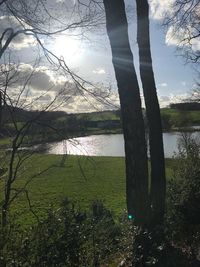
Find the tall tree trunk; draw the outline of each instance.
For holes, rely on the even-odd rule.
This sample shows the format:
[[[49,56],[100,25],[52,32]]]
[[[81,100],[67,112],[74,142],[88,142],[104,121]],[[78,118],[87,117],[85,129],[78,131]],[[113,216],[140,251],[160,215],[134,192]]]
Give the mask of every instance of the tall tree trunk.
[[[2,114],[3,110],[2,112],[3,106],[3,101],[2,97],[2,93],[0,90],[0,134],[1,136],[2,126]]]
[[[127,205],[128,213],[134,217],[137,224],[144,225],[148,218],[148,173],[147,150],[146,146],[144,124],[141,105],[139,87],[133,62],[133,56],[130,47],[128,36],[128,28],[124,2],[123,0],[103,0],[106,14],[106,22],[107,32],[110,42],[112,53],[112,60],[115,72],[118,88],[120,100],[125,146],[126,176],[126,187]]]
[[[139,49],[140,72],[143,88],[148,121],[149,125],[149,141],[150,147],[151,169],[151,201],[153,220],[154,224],[158,224],[162,223],[165,209],[166,181],[165,174],[165,166],[164,155],[161,120],[160,111],[157,95],[155,82],[152,64],[150,45],[149,22],[149,6],[147,0],[136,0],[137,6],[137,38]]]

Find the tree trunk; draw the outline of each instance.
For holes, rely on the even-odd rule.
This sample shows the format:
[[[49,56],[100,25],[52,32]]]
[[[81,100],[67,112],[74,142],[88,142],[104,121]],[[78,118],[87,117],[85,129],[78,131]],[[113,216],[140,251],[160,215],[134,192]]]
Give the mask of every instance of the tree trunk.
[[[160,110],[157,95],[152,64],[151,52],[150,47],[149,22],[149,6],[147,0],[136,0],[137,6],[137,38],[139,49],[140,73],[143,88],[148,121],[149,125],[149,141],[150,147],[151,169],[151,196],[152,218],[154,224],[158,224],[162,223],[165,209],[166,181],[165,174],[165,167],[164,154]]]
[[[3,109],[2,111],[3,107],[3,104],[2,93],[0,90],[0,135],[1,137],[2,125],[2,115]]]
[[[107,32],[110,42],[112,53],[112,60],[118,87],[121,109],[125,146],[126,178],[126,192],[128,213],[134,217],[136,223],[140,225],[144,225],[148,219],[148,170],[147,151],[145,139],[145,134],[143,117],[140,96],[139,87],[133,62],[133,56],[130,47],[128,36],[128,28],[124,2],[123,0],[103,0],[106,14],[106,22]]]

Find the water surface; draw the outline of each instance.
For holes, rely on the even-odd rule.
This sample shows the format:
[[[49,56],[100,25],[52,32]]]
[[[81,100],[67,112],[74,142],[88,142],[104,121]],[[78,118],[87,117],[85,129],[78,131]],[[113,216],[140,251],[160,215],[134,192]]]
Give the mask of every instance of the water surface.
[[[125,157],[124,148],[124,140],[122,134],[111,134],[105,135],[93,135],[84,137],[80,137],[47,144],[47,153],[52,154],[68,154],[79,155],[100,156],[120,156]],[[177,146],[177,141],[180,139],[181,133],[177,132],[172,132],[170,133],[164,133],[163,136],[164,143],[165,157],[173,157],[174,153],[178,151]],[[200,133],[196,132],[191,134],[197,136],[200,134]]]

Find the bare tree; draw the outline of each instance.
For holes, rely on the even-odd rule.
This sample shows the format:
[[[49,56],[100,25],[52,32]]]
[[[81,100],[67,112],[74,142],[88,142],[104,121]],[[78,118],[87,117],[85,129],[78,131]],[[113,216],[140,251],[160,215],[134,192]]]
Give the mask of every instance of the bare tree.
[[[16,112],[19,107],[25,106],[26,110],[42,98],[45,94],[45,93],[34,99],[28,99],[29,84],[34,76],[35,69],[31,70],[26,76],[23,76],[23,85],[20,78],[19,71],[19,66],[9,63],[1,67],[1,73],[0,77],[1,85],[1,93],[3,102],[2,111],[7,118],[9,123],[14,128],[12,133],[9,134],[9,129],[5,135],[10,138],[10,143],[9,150],[4,150],[4,155],[1,159],[1,163],[2,169],[1,178],[4,182],[3,191],[3,196],[1,204],[1,224],[3,228],[7,225],[8,217],[8,212],[12,203],[21,193],[25,193],[29,204],[30,204],[27,187],[30,182],[37,176],[45,172],[46,170],[39,171],[30,177],[26,177],[24,184],[20,186],[16,186],[16,182],[20,176],[22,176],[24,171],[24,167],[26,163],[34,153],[34,150],[25,149],[22,150],[23,146],[27,144],[28,141],[30,146],[34,133],[32,129],[40,127],[50,128],[57,132],[56,128],[43,122],[42,118],[48,110],[53,109],[59,104],[61,104],[59,98],[61,93],[63,96],[63,91],[57,92],[50,102],[46,103],[41,110],[32,114],[32,116],[27,116],[20,124]],[[15,94],[13,95],[9,92],[11,86],[15,86]],[[2,118],[2,125],[6,123],[5,118]],[[1,133],[3,136],[2,129],[1,129]],[[59,103],[56,103],[58,99]]]
[[[58,107],[61,108],[63,104],[66,105],[70,99],[79,94],[82,98],[86,98],[94,99],[102,104],[109,105],[109,101],[106,100],[109,93],[109,89],[103,92],[99,92],[101,88],[97,88],[69,70],[65,64],[64,60],[58,58],[49,52],[53,58],[57,59],[57,63],[63,64],[60,67],[67,80],[67,77],[73,80],[69,83],[68,81],[63,82],[59,85],[50,82],[48,87],[37,95],[35,96],[29,96],[29,93],[35,81],[39,79],[38,73],[40,70],[40,60],[36,60],[33,66],[24,71],[24,64],[5,63],[1,65],[0,78],[0,90],[2,97],[2,111],[4,115],[2,118],[2,126],[6,125],[6,118],[8,119],[7,124],[12,125],[12,131],[10,134],[8,127],[4,127],[4,134],[3,131],[3,127],[1,127],[1,132],[2,136],[9,137],[11,141],[10,142],[9,151],[4,151],[6,156],[1,159],[1,170],[3,175],[4,185],[3,200],[1,204],[2,212],[2,226],[6,226],[7,222],[8,212],[10,207],[13,202],[21,193],[25,193],[28,198],[27,186],[36,175],[30,178],[27,178],[28,181],[20,188],[15,187],[16,182],[22,173],[27,161],[33,154],[33,150],[27,150],[21,149],[25,146],[34,144],[38,134],[37,128],[45,132],[49,130],[57,135],[59,139],[66,139],[67,136],[46,121],[45,116],[48,111],[57,110]],[[24,119],[19,124],[19,119],[16,112],[19,108],[24,112],[30,111]],[[53,93],[49,101],[44,100],[45,96],[49,96],[50,93]],[[29,199],[27,203],[31,203]],[[60,71],[57,71],[57,76]]]

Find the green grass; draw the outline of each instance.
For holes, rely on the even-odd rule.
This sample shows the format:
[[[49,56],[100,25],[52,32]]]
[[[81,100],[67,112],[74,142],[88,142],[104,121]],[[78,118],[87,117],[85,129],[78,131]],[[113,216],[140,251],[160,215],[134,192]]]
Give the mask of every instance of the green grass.
[[[98,199],[103,200],[105,205],[113,211],[117,215],[122,214],[126,206],[125,201],[125,183],[124,162],[124,158],[118,157],[100,157],[68,156],[64,167],[60,167],[62,156],[54,155],[45,155],[35,154],[24,166],[22,175],[18,179],[15,188],[23,187],[24,183],[32,176],[40,172],[49,168],[46,172],[34,178],[27,187],[29,193],[29,197],[31,201],[32,208],[40,218],[43,215],[50,205],[57,207],[59,202],[66,197],[70,198],[83,208],[87,208],[93,200]],[[24,193],[21,194],[11,207],[12,213],[20,217],[20,223],[26,224],[30,224],[34,219],[33,215],[30,213],[28,203]],[[172,160],[166,160],[167,170],[167,174],[170,178],[172,174],[170,168]],[[4,184],[0,184],[1,190]]]
[[[115,111],[104,111],[100,112],[96,112],[81,114],[77,114],[77,118],[82,119],[84,118],[90,121],[96,121],[113,120],[119,120],[119,115],[117,115]]]
[[[11,143],[11,138],[7,137],[3,138],[0,138],[0,147],[6,147],[10,145]]]

